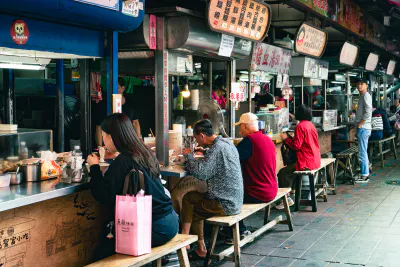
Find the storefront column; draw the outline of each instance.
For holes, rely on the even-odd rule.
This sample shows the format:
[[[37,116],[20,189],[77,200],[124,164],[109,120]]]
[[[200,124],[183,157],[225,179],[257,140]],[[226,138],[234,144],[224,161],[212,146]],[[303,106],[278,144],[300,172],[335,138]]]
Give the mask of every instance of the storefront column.
[[[106,59],[107,87],[107,114],[111,115],[112,111],[112,94],[118,94],[118,32],[107,32],[107,38]]]
[[[16,118],[15,109],[16,111],[15,102],[15,97],[14,76],[14,71],[11,69],[4,69],[3,72],[4,93],[5,105],[5,122],[2,123],[11,124],[15,124],[16,122]]]
[[[208,83],[210,94],[210,99],[212,99],[212,95],[213,87],[212,89],[213,83],[213,64],[214,63],[210,62],[208,64],[208,76],[207,74]]]
[[[387,104],[387,91],[388,77],[387,75],[383,75],[383,103],[382,108],[387,109],[388,105]]]
[[[64,60],[59,58],[56,62],[56,76],[57,98],[58,107],[57,136],[57,141],[58,146],[57,148],[57,152],[64,152],[65,147],[64,132]]]
[[[83,59],[79,61],[80,73],[80,134],[81,150],[85,158],[92,150],[92,145],[91,120],[91,112],[90,89],[90,76],[89,59]]]
[[[156,108],[155,112],[156,116],[156,155],[159,162],[165,166],[169,166],[169,119],[170,121],[169,113],[169,90],[168,51],[166,47],[166,32],[165,21],[163,17],[157,17],[157,48],[155,52],[155,104]]]
[[[229,126],[229,133],[230,137],[235,137],[235,128],[234,124],[236,121],[235,115],[236,111],[234,103],[229,99],[230,94],[231,90],[231,84],[232,82],[236,82],[236,60],[232,60],[228,62],[227,63],[226,83],[227,93],[227,106],[230,110],[230,114],[228,114],[229,119],[230,117]]]

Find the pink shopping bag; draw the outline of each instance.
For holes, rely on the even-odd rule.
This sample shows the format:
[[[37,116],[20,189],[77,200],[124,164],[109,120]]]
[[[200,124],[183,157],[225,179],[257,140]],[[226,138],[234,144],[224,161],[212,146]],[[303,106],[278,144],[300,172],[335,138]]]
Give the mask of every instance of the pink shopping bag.
[[[123,196],[116,196],[115,226],[116,238],[116,252],[118,253],[130,255],[134,256],[138,256],[152,252],[151,251],[152,214],[152,196],[148,196],[137,194],[138,190],[138,183],[142,185],[141,189],[144,190],[144,176],[140,171],[132,170],[126,179],[123,193],[127,194]],[[135,174],[138,177],[136,185],[136,196],[131,196],[125,192],[132,189],[130,181],[131,174]]]

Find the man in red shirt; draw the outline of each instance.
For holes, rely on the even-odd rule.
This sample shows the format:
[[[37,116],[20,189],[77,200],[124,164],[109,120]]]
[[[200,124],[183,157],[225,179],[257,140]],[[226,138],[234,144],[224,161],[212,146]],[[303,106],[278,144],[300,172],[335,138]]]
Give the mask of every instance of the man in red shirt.
[[[240,121],[234,125],[240,125],[240,135],[244,138],[237,147],[242,168],[244,187],[244,203],[265,203],[271,201],[277,196],[278,186],[276,174],[276,151],[275,146],[271,139],[260,131],[258,125],[258,117],[252,113],[245,113],[240,117]],[[250,233],[246,228],[242,221],[240,224],[241,236],[246,235]]]

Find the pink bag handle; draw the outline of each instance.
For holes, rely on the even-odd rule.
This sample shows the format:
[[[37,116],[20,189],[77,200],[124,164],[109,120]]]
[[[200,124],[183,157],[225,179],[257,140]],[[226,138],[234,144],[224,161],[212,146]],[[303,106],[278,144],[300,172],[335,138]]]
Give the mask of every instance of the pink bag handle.
[[[135,169],[132,169],[126,176],[122,195],[128,195],[126,194],[133,195],[137,195],[137,194],[141,189],[145,192],[144,173]],[[133,193],[132,188],[132,179],[130,179],[132,174],[134,174],[135,178],[136,181],[135,186],[135,190]],[[137,177],[140,179],[136,179]]]

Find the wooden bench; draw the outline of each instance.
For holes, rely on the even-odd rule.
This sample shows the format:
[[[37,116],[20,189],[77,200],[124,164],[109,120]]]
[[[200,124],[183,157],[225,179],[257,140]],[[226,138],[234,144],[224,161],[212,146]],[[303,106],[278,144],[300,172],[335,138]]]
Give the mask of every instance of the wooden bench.
[[[369,158],[370,162],[372,162],[373,156],[374,147],[377,143],[378,144],[379,152],[376,156],[376,157],[380,157],[381,162],[381,166],[383,169],[384,165],[385,154],[389,152],[393,151],[395,159],[397,159],[396,145],[396,141],[395,140],[396,136],[392,134],[392,136],[385,138],[381,140],[373,140],[369,141]],[[383,150],[386,143],[388,143],[389,148]]]
[[[172,240],[165,244],[165,245],[153,248],[150,254],[146,254],[138,257],[120,254],[116,254],[104,259],[91,264],[86,266],[93,267],[131,267],[142,266],[146,264],[152,262],[153,267],[161,267],[161,258],[173,252],[177,252],[180,264],[180,266],[188,267],[190,265],[186,248],[186,246],[192,244],[198,240],[198,236],[189,235],[177,234]]]
[[[317,211],[317,206],[316,197],[322,193],[323,198],[325,203],[327,200],[327,191],[328,189],[332,190],[332,194],[336,194],[336,179],[335,174],[333,170],[336,159],[334,158],[321,158],[321,165],[319,169],[313,170],[298,171],[294,172],[295,178],[296,189],[295,200],[295,211],[300,210],[301,194],[302,184],[302,176],[308,176],[309,180],[311,196],[311,201],[312,211],[315,212]],[[331,180],[331,184],[329,189],[327,186],[327,173],[326,169],[328,166],[330,168]],[[323,176],[322,174],[321,184],[317,184],[315,185],[314,181],[318,179],[318,173],[323,169]]]
[[[354,173],[353,170],[356,165],[358,160],[357,155],[358,157],[358,146],[353,146],[337,154],[336,155],[335,173],[335,177],[337,177],[337,173],[340,165],[344,171],[344,174],[349,173],[352,184],[354,185],[355,179]],[[344,163],[340,160],[343,159]]]
[[[213,229],[207,256],[203,266],[208,266],[209,261],[214,258],[221,260],[225,258],[235,262],[235,266],[240,266],[241,262],[241,247],[248,243],[253,241],[255,237],[257,237],[279,223],[284,223],[288,225],[290,231],[293,231],[293,228],[290,210],[287,198],[287,194],[291,192],[291,188],[279,188],[276,198],[272,201],[268,203],[256,204],[243,204],[242,210],[240,214],[232,216],[220,216],[207,219],[206,222],[213,225]],[[260,210],[265,208],[264,226],[251,234],[240,240],[239,222]],[[219,230],[221,226],[226,227],[232,227],[233,231],[233,235],[234,245],[218,254],[214,254],[214,250],[218,235]],[[285,206],[286,220],[283,220],[281,215],[268,223],[268,218],[270,214],[270,205],[278,200],[282,198]],[[230,256],[234,252],[234,257]]]

